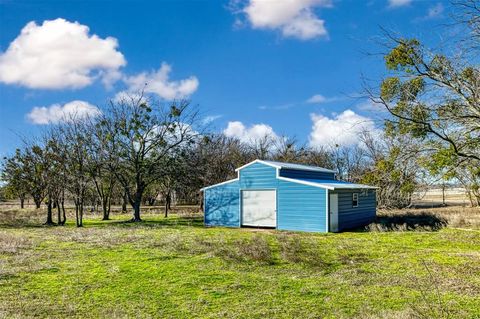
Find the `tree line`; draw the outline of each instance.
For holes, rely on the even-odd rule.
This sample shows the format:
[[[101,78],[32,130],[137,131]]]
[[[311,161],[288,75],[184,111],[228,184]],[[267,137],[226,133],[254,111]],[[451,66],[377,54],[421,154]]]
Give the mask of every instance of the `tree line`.
[[[51,126],[40,138],[28,141],[11,156],[4,159],[1,179],[6,183],[3,188],[11,197],[18,198],[22,209],[26,198],[31,198],[39,209],[43,203],[47,208],[46,224],[65,225],[66,215],[65,202],[74,204],[76,225],[80,227],[87,207],[97,206],[101,208],[104,221],[110,219],[111,208],[113,204],[121,205],[124,212],[131,206],[132,221],[141,221],[141,206],[154,204],[162,194],[166,216],[173,197],[185,203],[202,205],[200,188],[236,177],[235,168],[255,159],[265,159],[319,166],[338,170],[337,178],[353,182],[367,182],[378,185],[388,184],[388,188],[381,189],[379,196],[380,205],[398,206],[408,202],[415,185],[415,175],[413,171],[394,175],[400,160],[393,149],[401,149],[392,138],[381,143],[366,132],[361,136],[362,145],[351,147],[313,148],[299,143],[293,138],[266,136],[260,139],[246,142],[217,133],[208,132],[199,118],[198,109],[185,100],[164,103],[140,94],[113,101],[95,117],[82,117],[70,116],[60,124]],[[380,169],[379,162],[384,162],[385,167]]]
[[[202,124],[198,110],[186,100],[164,103],[142,94],[127,96],[111,102],[98,116],[88,118],[71,116],[61,124],[53,126],[40,138],[27,142],[12,155],[4,159],[2,170],[2,197],[19,198],[22,208],[26,199],[31,197],[38,209],[44,203],[47,208],[46,224],[54,224],[54,209],[58,225],[63,225],[66,219],[65,202],[74,203],[77,226],[83,226],[83,216],[87,206],[98,205],[102,208],[103,219],[109,220],[112,203],[121,205],[124,212],[131,206],[132,221],[141,221],[141,206],[154,204],[161,194],[167,215],[173,197],[184,203],[203,204],[199,188],[236,177],[235,168],[255,159],[265,159],[319,166],[336,170],[338,179],[377,186],[378,207],[407,207],[412,204],[413,194],[426,184],[440,184],[455,183],[464,186],[472,206],[480,206],[480,70],[478,65],[480,30],[480,6],[475,0],[456,3],[457,14],[453,17],[461,36],[450,44],[458,50],[437,51],[428,48],[417,39],[398,36],[388,32],[384,32],[387,43],[384,58],[387,76],[375,85],[364,85],[367,96],[377,105],[381,105],[387,111],[382,134],[363,132],[359,136],[360,143],[347,147],[336,145],[322,148],[305,145],[290,137],[265,136],[257,140],[245,141],[210,132]]]

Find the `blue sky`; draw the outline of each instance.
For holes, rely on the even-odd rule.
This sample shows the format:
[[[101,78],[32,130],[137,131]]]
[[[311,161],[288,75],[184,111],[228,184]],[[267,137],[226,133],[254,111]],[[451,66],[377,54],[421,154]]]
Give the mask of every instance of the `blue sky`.
[[[11,1],[1,0],[0,5],[0,155],[11,154],[21,143],[20,136],[30,137],[41,133],[49,124],[60,120],[59,114],[74,109],[81,113],[91,113],[122,91],[132,91],[144,82],[149,83],[151,93],[164,100],[187,95],[200,109],[203,117],[210,120],[211,129],[247,140],[266,134],[295,136],[299,141],[316,146],[337,142],[348,145],[354,143],[355,130],[345,124],[361,121],[366,129],[374,130],[381,122],[381,113],[371,110],[365,100],[359,97],[362,93],[362,76],[378,83],[385,72],[382,56],[374,54],[384,50],[376,44],[381,38],[380,26],[433,43],[439,39],[450,10],[449,3],[440,1],[388,0],[362,1],[294,0],[263,2],[259,0],[233,1]]]

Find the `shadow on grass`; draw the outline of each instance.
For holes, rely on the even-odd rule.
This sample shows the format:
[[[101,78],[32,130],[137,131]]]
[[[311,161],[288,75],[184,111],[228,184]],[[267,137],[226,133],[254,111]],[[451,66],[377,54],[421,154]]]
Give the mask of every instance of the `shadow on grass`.
[[[440,217],[430,213],[420,213],[416,214],[407,212],[403,214],[398,214],[387,216],[377,216],[376,220],[371,224],[365,227],[362,231],[437,231],[447,226],[449,222],[444,218]]]

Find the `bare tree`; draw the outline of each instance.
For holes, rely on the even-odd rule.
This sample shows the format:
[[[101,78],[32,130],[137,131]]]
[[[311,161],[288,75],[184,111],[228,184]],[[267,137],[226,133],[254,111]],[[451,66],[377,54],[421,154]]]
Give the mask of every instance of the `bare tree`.
[[[103,220],[110,220],[111,203],[116,184],[116,178],[114,173],[110,168],[109,163],[115,160],[113,158],[114,154],[110,153],[108,147],[108,139],[109,133],[101,123],[97,121],[88,121],[87,128],[91,135],[89,141],[86,145],[87,149],[87,159],[88,163],[87,168],[89,176],[92,180],[99,198],[101,202],[103,215]]]
[[[193,143],[199,134],[193,128],[197,119],[197,112],[189,108],[190,102],[185,100],[175,101],[168,105],[162,104],[152,99],[148,99],[142,94],[138,97],[125,97],[119,101],[112,101],[111,106],[108,113],[104,115],[100,122],[105,128],[107,132],[107,142],[108,151],[113,157],[109,164],[110,168],[125,190],[128,199],[134,210],[132,221],[141,221],[140,210],[145,190],[150,184],[155,182],[162,174],[163,167],[159,164],[166,155],[185,144]]]
[[[84,207],[90,180],[89,176],[88,157],[87,147],[92,141],[92,135],[88,128],[84,119],[79,119],[74,116],[68,119],[65,125],[60,126],[58,129],[62,137],[61,153],[65,164],[66,180],[66,188],[72,196],[75,205],[76,227],[83,227]]]

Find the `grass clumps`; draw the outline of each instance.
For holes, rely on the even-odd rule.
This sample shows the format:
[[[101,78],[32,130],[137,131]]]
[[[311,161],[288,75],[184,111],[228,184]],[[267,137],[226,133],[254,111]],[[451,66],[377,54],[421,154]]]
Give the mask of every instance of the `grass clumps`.
[[[227,318],[419,318],[433,315],[454,318],[480,318],[480,231],[445,228],[434,231],[347,232],[336,234],[322,234],[265,230],[214,228],[203,228],[201,216],[184,216],[173,215],[166,219],[159,215],[145,214],[143,223],[123,223],[127,216],[114,215],[111,221],[101,222],[98,216],[86,218],[84,228],[78,229],[71,223],[62,227],[0,226],[0,317],[64,318],[69,317],[96,318],[100,317]]]
[[[321,268],[325,268],[329,266],[328,262],[325,260],[325,256],[319,248],[318,243],[309,243],[304,241],[300,236],[293,234],[285,233],[281,233],[277,238],[279,245],[280,251],[280,255],[283,260],[287,262],[305,265],[309,267]]]
[[[31,248],[32,243],[27,237],[21,235],[23,234],[18,234],[5,231],[0,231],[0,254],[16,254],[25,249]]]

